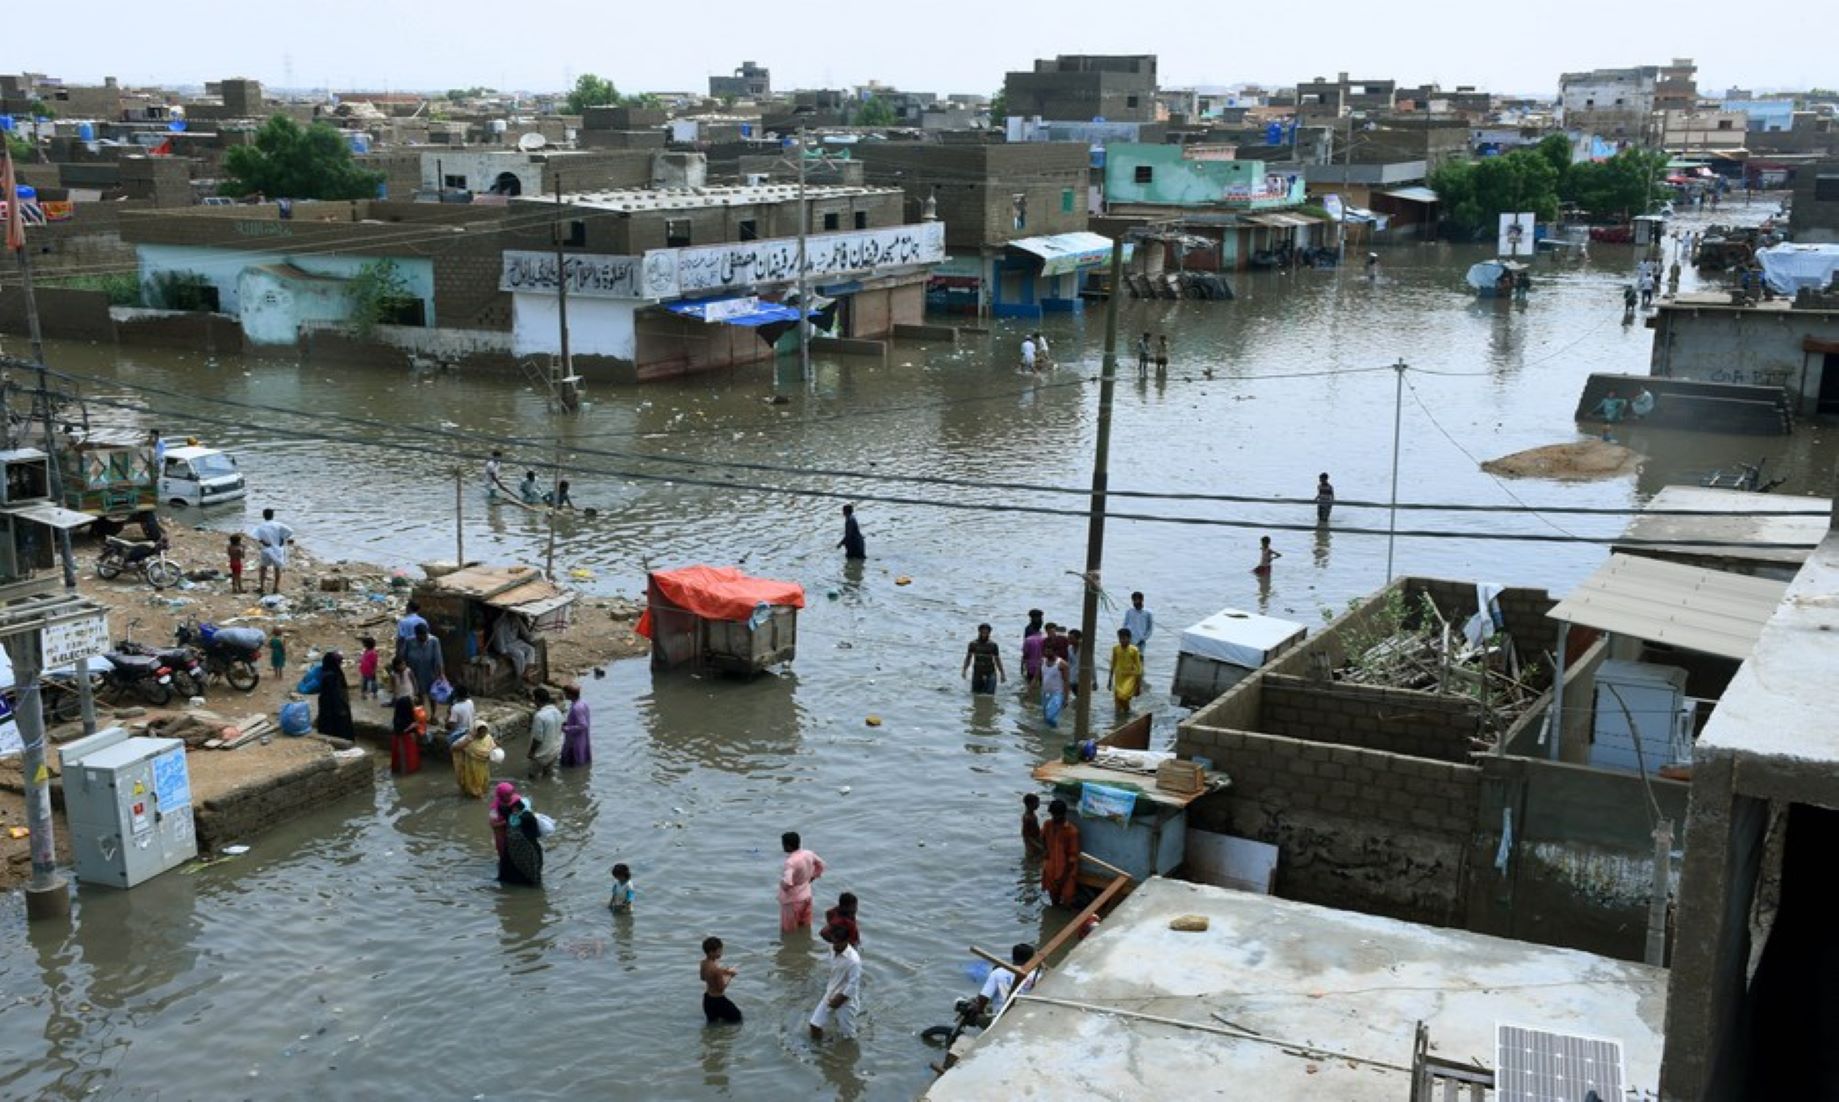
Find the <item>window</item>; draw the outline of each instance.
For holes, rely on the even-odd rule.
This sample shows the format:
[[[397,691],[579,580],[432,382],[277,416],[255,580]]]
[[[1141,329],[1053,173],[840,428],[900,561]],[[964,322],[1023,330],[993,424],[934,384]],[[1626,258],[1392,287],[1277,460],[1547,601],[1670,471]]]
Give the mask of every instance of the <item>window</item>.
[[[739,240],[744,242],[758,240],[757,221],[753,219],[744,219],[739,222]]]
[[[1153,166],[1147,165],[1139,165],[1134,168],[1133,178],[1135,183],[1142,184],[1148,184],[1153,182]]]
[[[448,174],[443,177],[443,186],[452,189],[465,189],[467,185],[466,177],[463,175],[458,175]]]
[[[1139,104],[1139,97],[1134,95],[1126,96],[1126,106],[1130,108],[1136,108]]]
[[[1824,174],[1816,176],[1813,196],[1815,200],[1820,202],[1839,201],[1839,175]]]
[[[823,215],[823,229],[826,231],[834,231],[839,229],[840,223],[838,212],[828,212]]]
[[[691,220],[687,219],[666,219],[666,247],[673,248],[678,248],[690,246],[692,242]]]
[[[1075,209],[1075,196],[1074,189],[1067,188],[1062,190],[1061,199],[1061,209],[1062,213],[1072,213]]]
[[[585,247],[587,243],[587,232],[585,220],[571,220],[565,242],[570,247]]]
[[[1019,231],[1026,228],[1027,208],[1026,193],[1016,193],[1011,196],[1012,204],[1012,229]]]
[[[858,230],[868,229],[868,219],[867,212],[863,211],[855,211],[853,217],[854,228]]]

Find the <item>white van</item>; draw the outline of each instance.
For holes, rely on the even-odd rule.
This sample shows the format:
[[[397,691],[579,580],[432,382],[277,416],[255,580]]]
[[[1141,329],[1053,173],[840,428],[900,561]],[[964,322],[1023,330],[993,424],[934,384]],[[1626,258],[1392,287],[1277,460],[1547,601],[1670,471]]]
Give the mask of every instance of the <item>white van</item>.
[[[242,498],[245,494],[245,483],[235,458],[227,452],[200,446],[184,446],[166,448],[159,480],[159,496],[161,501],[174,505],[208,506]]]

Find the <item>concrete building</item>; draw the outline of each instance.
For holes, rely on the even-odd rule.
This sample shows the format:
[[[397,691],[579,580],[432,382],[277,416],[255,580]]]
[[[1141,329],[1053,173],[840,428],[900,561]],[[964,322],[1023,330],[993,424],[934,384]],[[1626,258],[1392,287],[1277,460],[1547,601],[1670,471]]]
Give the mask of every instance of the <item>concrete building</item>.
[[[1035,117],[1055,121],[1151,122],[1157,119],[1157,59],[1155,55],[1064,55],[1036,61],[1032,70],[1007,72],[1004,85],[1006,112],[1012,117]]]
[[[565,195],[569,332],[575,370],[643,380],[771,358],[778,339],[793,331],[799,311],[785,304],[798,278],[800,206],[796,186],[776,185],[613,191]],[[811,289],[834,335],[844,340],[886,337],[899,325],[921,323],[928,270],[945,257],[943,223],[902,224],[903,193],[893,188],[806,187],[805,207],[810,233],[804,256]],[[519,357],[559,354],[556,260],[544,227],[508,231],[499,285],[512,299],[512,351]],[[554,206],[526,198],[510,204],[512,218]]]
[[[1403,113],[1417,113],[1433,115],[1456,115],[1473,124],[1485,120],[1493,111],[1493,98],[1489,92],[1467,85],[1461,85],[1453,90],[1445,90],[1433,83],[1409,88],[1401,87],[1395,91],[1394,110]]]
[[[1604,69],[1563,74],[1560,79],[1559,124],[1569,130],[1598,135],[1606,139],[1645,143],[1651,136],[1659,69],[1656,65],[1616,69]]]
[[[1388,112],[1393,108],[1397,89],[1396,80],[1350,79],[1348,72],[1340,72],[1333,81],[1319,77],[1298,83],[1296,89],[1296,106],[1300,117],[1307,120],[1337,119],[1350,114],[1377,114]]]
[[[1743,111],[1684,109],[1666,109],[1658,112],[1659,146],[1665,151],[1678,154],[1725,154],[1745,149],[1747,140],[1748,118]]]
[[[1654,109],[1661,111],[1673,110],[1688,111],[1698,107],[1698,91],[1696,83],[1696,66],[1692,59],[1675,58],[1668,64],[1657,67],[1654,94]]]
[[[853,150],[870,184],[899,187],[904,194],[907,221],[921,220],[929,206],[945,225],[950,258],[934,272],[931,297],[934,307],[955,312],[991,312],[1001,316],[1037,316],[1044,311],[1081,310],[1078,286],[1084,272],[1109,261],[1108,246],[1095,250],[1087,239],[1091,153],[1083,142],[887,142],[860,143]],[[1077,247],[1069,268],[1061,244]]]
[[[1819,1098],[1839,1097],[1839,1075],[1833,1062],[1835,953],[1830,924],[1830,856],[1839,837],[1839,742],[1831,719],[1833,670],[1839,667],[1839,536],[1830,533],[1794,580],[1698,741],[1677,915],[1677,945],[1669,984],[1660,1096],[1663,1100]]]
[[[1839,243],[1839,161],[1829,160],[1801,166],[1796,172],[1790,214],[1790,235],[1794,241],[1804,243]]]
[[[711,76],[708,80],[709,93],[711,97],[722,99],[731,97],[737,99],[762,100],[771,97],[770,71],[766,67],[758,66],[751,60],[744,61],[729,76]]]
[[[614,150],[529,152],[497,149],[459,148],[420,153],[420,190],[428,195],[455,191],[506,198],[552,194],[559,179],[568,190],[644,187],[651,184],[658,154],[643,150]]]
[[[1727,112],[1740,112],[1746,117],[1748,130],[1755,133],[1782,133],[1792,129],[1795,110],[1793,99],[1777,99],[1729,98],[1719,104],[1720,109]]]
[[[1377,1102],[1464,1097],[1530,1098],[1649,1097],[1659,1078],[1667,979],[1664,970],[1591,955],[1303,904],[1207,885],[1153,877],[1142,884],[1030,991],[1013,997],[1001,1016],[923,1096],[932,1102],[999,1099],[1175,1099],[1246,1096],[1274,1102]],[[1600,1070],[1579,1060],[1562,1088],[1527,1074],[1513,1057],[1527,1045],[1503,1040],[1501,1025],[1599,1039]]]
[[[1649,373],[1660,377],[1783,388],[1801,416],[1839,412],[1839,308],[1796,308],[1791,300],[1777,299],[1752,305],[1734,305],[1729,294],[1689,293],[1658,301],[1653,321],[1654,337]],[[1834,179],[1835,191],[1839,198],[1839,178]]]
[[[1301,172],[1274,172],[1261,161],[1235,159],[1229,146],[1114,144],[1106,149],[1105,178],[1106,212],[1113,217],[1143,219],[1176,227],[1191,240],[1179,244],[1180,256],[1171,255],[1169,266],[1200,270],[1232,271],[1247,267],[1259,253],[1274,252],[1287,245],[1298,250],[1320,244],[1325,225],[1319,217],[1286,209],[1298,206],[1306,198],[1306,182]]]

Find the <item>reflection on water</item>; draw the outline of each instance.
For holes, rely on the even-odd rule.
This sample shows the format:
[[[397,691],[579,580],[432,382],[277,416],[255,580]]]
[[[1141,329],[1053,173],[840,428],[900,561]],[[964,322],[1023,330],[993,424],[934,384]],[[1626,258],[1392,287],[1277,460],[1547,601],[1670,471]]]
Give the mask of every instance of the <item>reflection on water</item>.
[[[556,563],[592,592],[639,592],[647,567],[733,563],[807,586],[794,669],[750,681],[651,672],[644,661],[618,663],[583,686],[594,715],[595,766],[530,786],[535,804],[556,818],[543,890],[499,888],[483,807],[459,797],[444,758],[253,840],[250,856],[119,893],[85,888],[70,933],[26,932],[17,896],[0,903],[0,1095],[69,1098],[87,1095],[572,1098],[592,1095],[912,1098],[931,1079],[919,1030],[949,1020],[952,998],[972,991],[966,944],[996,949],[1049,936],[1066,915],[1045,907],[1016,831],[1028,770],[1071,738],[1071,715],[1053,732],[1013,680],[993,696],[972,697],[958,667],[978,621],[991,621],[1013,679],[1024,610],[1077,622],[1085,520],[1023,509],[1083,509],[1092,453],[1101,317],[1041,322],[1065,370],[1037,381],[1012,372],[1023,323],[1000,322],[957,345],[897,345],[886,361],[820,358],[808,384],[790,362],[631,389],[592,387],[584,414],[561,424],[575,499],[602,511],[556,524]],[[1179,628],[1223,607],[1251,607],[1306,623],[1385,582],[1384,525],[1390,476],[1396,359],[1421,369],[1404,404],[1399,486],[1407,500],[1500,506],[1470,515],[1400,514],[1401,528],[1546,533],[1451,443],[1483,458],[1578,437],[1570,412],[1589,372],[1646,370],[1651,333],[1619,324],[1631,252],[1599,246],[1587,263],[1538,261],[1541,281],[1525,302],[1477,303],[1461,284],[1475,248],[1431,245],[1389,249],[1380,281],[1338,271],[1240,275],[1237,302],[1124,302],[1120,333],[1168,333],[1174,357],[1167,377],[1138,380],[1128,353],[1115,405],[1113,488],[1310,498],[1318,471],[1332,471],[1341,502],[1324,528],[1309,505],[1116,499],[1123,511],[1229,521],[1249,527],[1111,523],[1097,640],[1113,638],[1130,591],[1142,589],[1169,645],[1149,648],[1149,684],[1168,686]],[[548,446],[502,443],[554,431],[539,395],[514,380],[461,374],[429,378],[334,363],[53,344],[56,367],[101,378],[89,397],[154,405],[169,439],[191,432],[238,451],[251,487],[247,501],[188,521],[233,529],[275,505],[315,551],[406,568],[453,553],[453,464],[466,464],[465,544],[472,558],[541,562],[548,520],[479,494],[478,465],[493,446],[547,478]],[[1529,503],[1626,507],[1672,481],[1764,457],[1790,493],[1826,490],[1834,451],[1817,424],[1785,439],[1625,430],[1646,460],[1636,478],[1586,484],[1516,483]],[[862,897],[865,1029],[858,1045],[811,1045],[803,1026],[824,984],[823,943],[777,931],[779,833],[797,829],[830,867],[816,886],[820,911],[847,889]],[[1401,538],[1398,570],[1565,589],[1602,559],[1599,547]],[[700,1016],[699,942],[722,936],[747,1024],[708,1031]],[[968,487],[645,462],[644,455],[1026,485]],[[836,550],[841,499],[787,496],[771,487],[832,491],[855,500],[873,559],[847,564]],[[629,917],[605,909],[611,864],[630,864],[638,895]],[[429,452],[398,452],[284,436],[281,429],[413,442]],[[384,429],[209,404],[203,397],[376,420]],[[1265,533],[1286,556],[1266,580],[1250,573]],[[1597,536],[1620,531],[1616,518],[1562,517],[1563,528]],[[1176,710],[1155,695],[1157,739],[1167,738]],[[93,414],[148,423],[96,402]]]

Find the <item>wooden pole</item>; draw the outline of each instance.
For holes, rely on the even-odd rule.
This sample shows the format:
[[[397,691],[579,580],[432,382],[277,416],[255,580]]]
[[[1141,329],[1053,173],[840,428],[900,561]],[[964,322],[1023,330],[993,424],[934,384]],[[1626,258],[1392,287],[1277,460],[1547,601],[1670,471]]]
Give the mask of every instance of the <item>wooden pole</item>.
[[[455,485],[456,521],[456,565],[462,569],[465,565],[463,519],[463,486],[464,468],[457,466],[454,470]]]
[[[1088,539],[1081,623],[1082,639],[1076,676],[1079,690],[1075,704],[1075,741],[1084,741],[1090,737],[1092,701],[1098,645],[1097,616],[1103,553],[1112,404],[1115,387],[1119,289],[1121,280],[1123,241],[1121,237],[1113,241],[1110,269],[1112,292],[1106,302],[1105,335],[1088,525]]]

